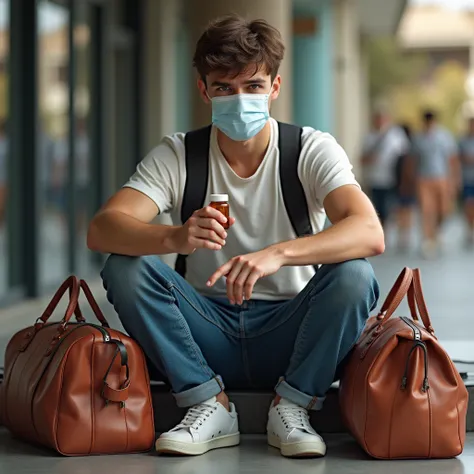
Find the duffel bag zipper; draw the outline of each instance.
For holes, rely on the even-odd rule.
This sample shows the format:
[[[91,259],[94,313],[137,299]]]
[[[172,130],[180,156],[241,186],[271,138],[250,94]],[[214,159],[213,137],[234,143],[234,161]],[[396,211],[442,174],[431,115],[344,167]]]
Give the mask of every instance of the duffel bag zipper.
[[[98,330],[102,335],[105,343],[106,342],[110,342],[111,338],[110,335],[104,327],[102,326],[91,323],[85,322],[81,322],[77,323],[73,323],[71,324],[76,324],[79,326],[89,326],[94,328]]]
[[[408,325],[413,330],[414,338],[414,344],[409,353],[407,359],[404,374],[402,378],[401,387],[400,385],[401,390],[405,390],[408,382],[408,377],[409,363],[411,356],[415,349],[419,347],[422,349],[424,358],[424,377],[422,387],[422,392],[426,392],[430,388],[428,380],[428,357],[426,344],[421,340],[421,332],[419,328],[411,321],[405,317],[399,318]]]
[[[408,325],[413,330],[414,338],[415,341],[421,341],[421,332],[419,328],[412,322],[406,317],[401,317],[400,319]]]
[[[103,338],[104,338],[104,342],[110,342],[110,335],[104,327],[97,324],[89,323],[85,321],[81,323],[67,323],[67,326],[76,326],[71,332],[82,326],[88,326],[92,327],[96,329],[101,333]],[[49,323],[44,325],[40,330],[45,328],[48,326],[52,326],[55,324],[59,324],[56,322],[54,323]]]
[[[85,322],[71,322],[67,324],[68,326],[73,325],[77,327],[72,330],[74,330],[81,326],[87,325],[88,326],[93,327],[101,332],[102,336],[103,336],[104,342],[110,342],[111,338],[110,335],[104,327],[102,326],[91,323]],[[39,329],[40,330],[58,323],[59,322],[51,322],[53,323],[49,323],[42,325],[44,326]]]
[[[111,338],[110,335],[104,327],[97,325],[89,323],[78,323],[81,324],[85,324],[87,325],[95,328],[101,332],[103,336],[104,340],[104,342],[110,342]]]

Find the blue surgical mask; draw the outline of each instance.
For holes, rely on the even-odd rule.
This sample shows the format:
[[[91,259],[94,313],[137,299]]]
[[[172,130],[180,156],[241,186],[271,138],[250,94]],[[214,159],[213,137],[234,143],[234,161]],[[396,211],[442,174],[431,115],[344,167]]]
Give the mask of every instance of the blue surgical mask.
[[[211,99],[212,103],[212,120],[213,124],[232,140],[239,141],[249,140],[261,131],[264,127],[269,118],[269,113],[268,104],[269,94],[235,94],[227,96],[218,96]]]

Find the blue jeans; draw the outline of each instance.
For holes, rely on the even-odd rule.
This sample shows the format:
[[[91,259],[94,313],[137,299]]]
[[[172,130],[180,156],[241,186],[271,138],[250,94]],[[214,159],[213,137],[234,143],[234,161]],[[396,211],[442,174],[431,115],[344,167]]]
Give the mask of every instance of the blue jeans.
[[[251,300],[241,305],[231,305],[225,297],[210,298],[201,295],[183,278],[156,256],[134,257],[110,255],[102,272],[102,276],[109,301],[113,304],[126,331],[140,344],[152,365],[151,370],[156,369],[165,376],[170,385],[179,406],[186,407],[201,403],[226,389],[268,390],[274,387],[277,394],[307,409],[320,409],[327,391],[335,379],[337,370],[360,336],[370,312],[376,306],[379,295],[379,288],[371,266],[366,260],[355,260],[321,267],[303,291],[292,300],[278,301]]]

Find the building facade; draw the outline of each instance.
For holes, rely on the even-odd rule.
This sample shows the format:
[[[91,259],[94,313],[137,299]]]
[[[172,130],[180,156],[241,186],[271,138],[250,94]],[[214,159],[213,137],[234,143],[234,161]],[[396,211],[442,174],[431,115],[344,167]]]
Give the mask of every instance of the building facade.
[[[368,111],[363,43],[373,34],[394,34],[406,1],[390,1],[391,8],[381,8],[378,0],[233,0],[177,1],[153,0],[0,0],[0,307],[49,293],[71,272],[90,279],[97,277],[104,258],[86,250],[87,223],[103,202],[121,186],[134,170],[138,161],[168,133],[188,130],[209,122],[211,113],[194,92],[196,79],[191,64],[193,45],[207,23],[217,16],[231,12],[267,19],[281,31],[288,50],[282,68],[283,90],[271,113],[278,119],[315,127],[333,133],[347,150],[356,165],[360,147],[360,139],[367,125]]]

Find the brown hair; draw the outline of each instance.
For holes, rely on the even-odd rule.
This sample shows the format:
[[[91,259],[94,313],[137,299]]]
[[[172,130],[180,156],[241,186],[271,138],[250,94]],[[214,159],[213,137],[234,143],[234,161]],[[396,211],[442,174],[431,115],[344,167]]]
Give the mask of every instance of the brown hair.
[[[236,75],[245,70],[250,66],[255,65],[255,73],[262,65],[268,74],[274,79],[277,73],[284,55],[284,45],[279,31],[262,19],[249,21],[237,15],[229,15],[213,21],[198,40],[193,60],[193,64],[204,81],[206,75],[213,71],[221,71],[225,73],[232,73]]]

